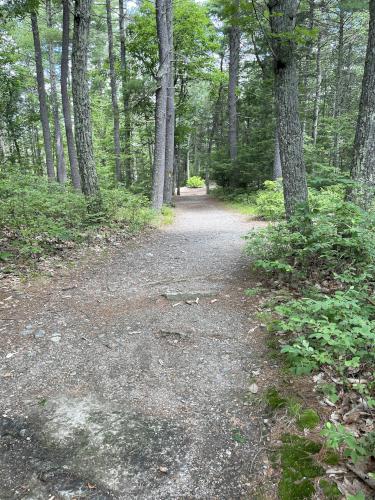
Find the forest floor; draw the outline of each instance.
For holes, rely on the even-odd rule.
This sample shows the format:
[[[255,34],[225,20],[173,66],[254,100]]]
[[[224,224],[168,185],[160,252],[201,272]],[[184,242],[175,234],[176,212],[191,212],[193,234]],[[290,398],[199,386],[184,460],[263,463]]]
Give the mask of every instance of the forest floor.
[[[264,333],[257,319],[258,299],[245,297],[244,290],[256,285],[256,278],[250,274],[248,259],[242,252],[243,236],[251,229],[265,225],[228,210],[220,203],[205,196],[203,190],[185,191],[178,201],[173,224],[124,243],[121,248],[110,248],[102,255],[80,261],[73,269],[62,269],[53,278],[36,280],[2,292],[0,360],[0,499],[110,498],[127,499],[215,498],[225,499],[261,497],[270,467],[266,451],[268,439],[267,415],[261,392],[277,375],[277,368],[266,352]]]

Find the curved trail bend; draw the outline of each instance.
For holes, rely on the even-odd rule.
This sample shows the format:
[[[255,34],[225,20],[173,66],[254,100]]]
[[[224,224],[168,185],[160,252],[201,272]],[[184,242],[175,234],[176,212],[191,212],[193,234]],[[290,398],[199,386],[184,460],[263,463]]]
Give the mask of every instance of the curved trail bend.
[[[252,227],[260,225],[228,210],[199,191],[186,193],[177,201],[176,218],[172,225],[112,251],[106,256],[51,280],[42,287],[37,283],[19,290],[17,305],[7,323],[1,322],[0,371],[1,438],[0,461],[0,499],[22,498],[169,499],[173,498],[220,499],[253,498],[255,480],[262,475],[263,416],[260,403],[248,393],[257,371],[267,364],[262,339],[255,328],[256,305],[244,299],[244,289],[253,285],[248,274],[248,261],[241,251],[243,235]]]

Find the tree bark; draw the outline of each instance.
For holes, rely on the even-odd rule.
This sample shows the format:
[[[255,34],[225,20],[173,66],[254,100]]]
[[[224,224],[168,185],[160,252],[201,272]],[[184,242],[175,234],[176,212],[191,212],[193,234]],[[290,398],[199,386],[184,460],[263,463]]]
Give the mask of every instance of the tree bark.
[[[166,140],[166,124],[167,102],[168,74],[168,33],[166,19],[167,0],[156,0],[156,19],[159,54],[159,66],[157,76],[156,105],[155,114],[155,142],[153,172],[152,193],[152,207],[156,210],[160,210],[163,203],[164,180],[165,164]]]
[[[321,91],[322,82],[321,59],[321,38],[322,40],[321,31],[319,33],[317,44],[316,63],[315,90],[314,104],[313,115],[312,136],[313,144],[316,145],[318,135],[319,113],[320,109]]]
[[[313,49],[313,44],[311,39],[306,45],[306,52],[302,66],[303,76],[302,80],[302,84],[303,92],[302,91],[303,99],[302,122],[302,135],[304,140],[306,130],[306,126],[308,110],[308,102],[310,97],[308,87],[308,83],[309,69],[311,65],[311,61]],[[314,28],[315,18],[315,0],[309,0],[308,25],[308,29],[311,30]]]
[[[130,150],[131,142],[130,144],[131,130],[131,121],[129,101],[129,94],[127,89],[128,73],[128,68],[126,50],[126,30],[125,26],[126,4],[126,0],[119,0],[119,21],[120,43],[120,57],[122,81],[122,94],[124,117],[125,124],[124,125],[123,141],[124,147],[124,157],[125,179],[126,186],[128,187],[132,184],[133,180],[130,158]]]
[[[167,101],[167,111],[166,115],[167,119],[166,126],[166,141],[165,164],[164,189],[164,203],[168,204],[172,204],[173,186],[174,154],[175,115],[174,97],[175,93],[174,84],[175,84],[174,65],[173,34],[173,11],[172,0],[166,0],[166,19],[168,34],[168,78]]]
[[[58,100],[57,92],[55,63],[54,59],[53,46],[50,41],[48,44],[48,53],[50,76],[50,83],[52,111],[54,123],[54,129],[57,163],[57,181],[64,184],[67,179],[64,151],[60,123]],[[53,24],[52,19],[51,0],[46,0],[46,11],[47,27],[52,28]]]
[[[280,153],[279,135],[278,130],[276,125],[275,130],[275,143],[273,173],[273,179],[276,180],[282,178],[282,169]]]
[[[344,51],[344,9],[339,1],[339,34],[337,50],[337,63],[335,81],[335,94],[333,116],[335,123],[335,131],[333,141],[333,165],[338,169],[340,165],[340,139],[339,124],[338,122],[341,114],[342,102],[342,75]]]
[[[80,191],[81,185],[76,150],[74,140],[71,112],[70,100],[68,90],[69,57],[69,43],[70,21],[70,17],[69,0],[62,0],[63,10],[62,37],[61,68],[61,82],[60,80],[61,90],[62,105],[65,129],[72,182],[74,188]]]
[[[94,211],[100,209],[101,204],[99,187],[93,151],[92,132],[91,118],[87,72],[90,19],[92,0],[75,0],[74,17],[74,25],[72,55],[72,85],[74,116],[76,146],[78,162],[81,178],[83,192],[89,199],[89,210]]]
[[[375,0],[370,0],[369,10],[370,15],[368,41],[366,55],[364,72],[357,125],[354,146],[354,153],[351,171],[352,179],[356,182],[348,197],[364,209],[369,209],[374,202],[375,184]]]
[[[48,180],[55,180],[55,175],[51,143],[51,136],[49,122],[48,110],[43,67],[41,47],[38,27],[37,16],[34,11],[31,15],[31,20],[35,54],[36,71],[38,92],[39,100],[40,118],[42,126],[47,172]]]
[[[229,29],[229,74],[228,97],[228,108],[229,130],[229,147],[230,159],[232,162],[236,162],[238,152],[237,139],[238,132],[237,127],[237,96],[236,92],[238,84],[239,70],[240,35],[240,30],[238,25],[236,24],[238,16],[239,3],[237,0],[236,4],[237,14],[233,16],[232,26]]]
[[[287,219],[291,217],[300,203],[307,203],[308,197],[306,175],[303,154],[303,142],[302,131],[299,117],[298,88],[298,79],[296,59],[296,45],[292,34],[295,29],[299,0],[273,0],[268,2],[271,29],[273,37],[273,46],[277,125],[280,147],[280,153],[283,176],[284,201]]]
[[[115,176],[117,181],[120,182],[123,180],[123,175],[121,161],[120,134],[119,117],[119,110],[117,96],[117,87],[115,69],[115,65],[113,49],[113,34],[112,25],[111,4],[111,0],[106,0],[107,27],[108,41],[108,50],[110,74],[110,81],[112,105],[113,121],[114,154],[115,156]]]

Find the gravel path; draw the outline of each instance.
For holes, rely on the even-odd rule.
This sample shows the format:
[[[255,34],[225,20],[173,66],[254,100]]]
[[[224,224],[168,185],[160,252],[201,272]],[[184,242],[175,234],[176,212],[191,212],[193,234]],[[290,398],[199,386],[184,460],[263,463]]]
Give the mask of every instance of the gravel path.
[[[241,251],[241,236],[261,223],[249,222],[198,192],[185,192],[178,201],[175,223],[94,260],[44,283],[21,287],[8,301],[16,300],[15,307],[2,308],[0,359],[0,499],[54,499],[63,498],[170,499],[174,498],[221,499],[253,498],[263,469],[264,417],[258,395],[252,395],[249,388],[265,365],[264,340],[256,328],[256,303],[244,298],[244,289],[254,285],[248,275],[248,261]]]

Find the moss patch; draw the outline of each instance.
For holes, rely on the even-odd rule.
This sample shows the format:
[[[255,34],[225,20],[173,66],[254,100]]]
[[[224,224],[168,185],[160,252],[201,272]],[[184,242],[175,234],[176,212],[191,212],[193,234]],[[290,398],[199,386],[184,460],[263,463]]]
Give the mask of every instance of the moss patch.
[[[313,455],[317,454],[321,448],[320,444],[295,435],[285,434],[282,438],[283,445],[280,451],[280,456],[282,471],[282,477],[278,487],[278,492],[280,500],[296,500],[311,499],[315,491],[313,479],[324,474],[324,470],[314,459]]]
[[[338,454],[335,450],[331,449],[327,449],[325,452],[323,460],[324,462],[325,463],[332,466],[337,465],[339,464],[340,458]]]
[[[268,389],[265,395],[266,401],[269,407],[273,410],[274,410],[285,407],[287,402],[287,400],[280,395],[276,388],[272,388]]]
[[[341,498],[341,494],[336,484],[327,480],[323,479],[321,479],[319,483],[319,485],[324,495],[327,500],[333,500],[339,498]]]
[[[312,429],[316,427],[320,422],[320,420],[319,416],[315,410],[311,409],[305,409],[301,414],[297,420],[297,424],[298,426],[301,430],[306,429]]]

